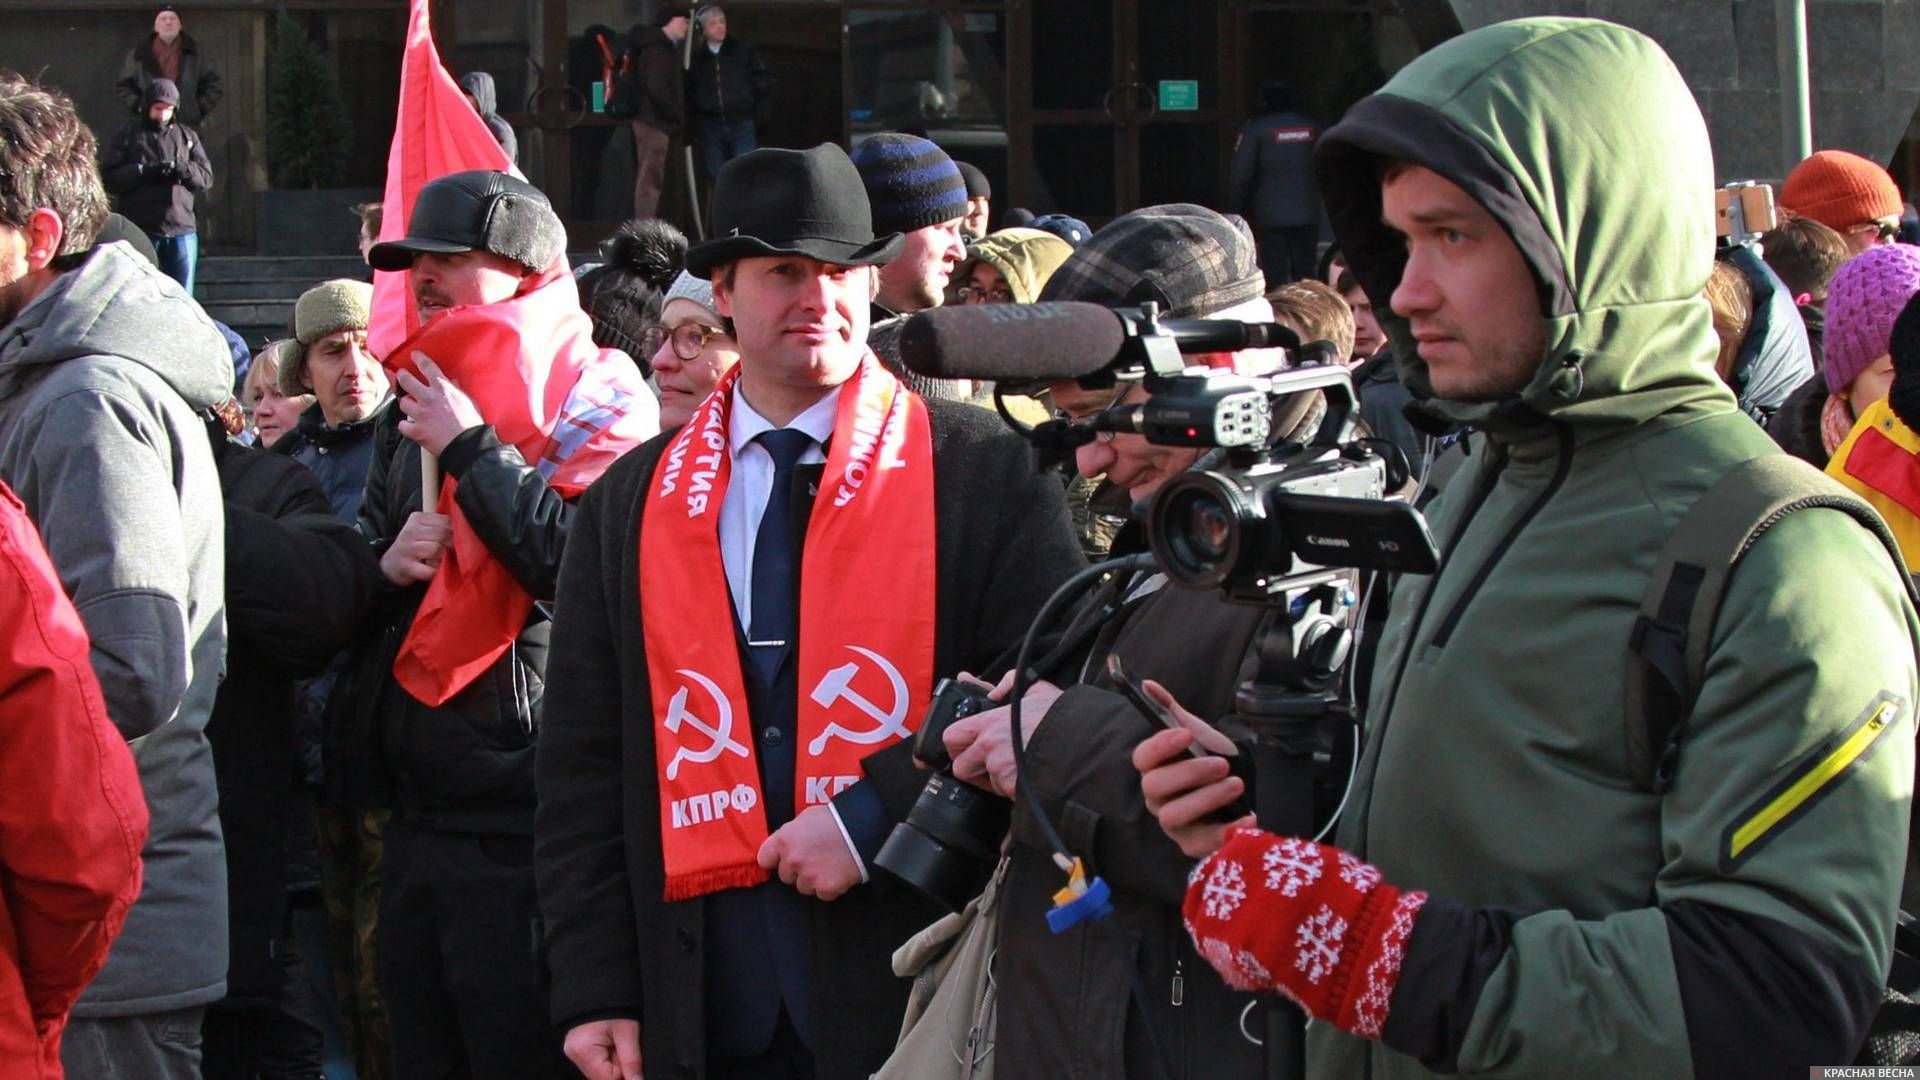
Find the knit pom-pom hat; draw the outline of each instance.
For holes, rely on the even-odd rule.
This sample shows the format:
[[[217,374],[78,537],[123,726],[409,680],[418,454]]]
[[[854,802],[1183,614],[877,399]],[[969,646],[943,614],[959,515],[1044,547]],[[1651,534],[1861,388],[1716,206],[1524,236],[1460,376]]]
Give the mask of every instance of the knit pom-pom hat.
[[[1844,263],[1831,282],[1826,306],[1825,377],[1829,390],[1837,394],[1846,390],[1863,370],[1888,351],[1892,328],[1904,306],[1920,289],[1920,248],[1903,244],[1874,247]]]

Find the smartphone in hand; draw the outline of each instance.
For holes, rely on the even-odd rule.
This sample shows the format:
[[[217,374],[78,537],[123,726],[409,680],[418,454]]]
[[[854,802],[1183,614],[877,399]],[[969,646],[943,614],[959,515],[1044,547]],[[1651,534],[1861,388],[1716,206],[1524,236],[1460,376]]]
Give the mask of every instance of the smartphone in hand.
[[[1106,672],[1115,689],[1143,715],[1157,726],[1169,730],[1181,730],[1185,727],[1171,712],[1147,694],[1139,682],[1133,679],[1118,656],[1110,654],[1106,662]],[[1251,809],[1245,798],[1240,798],[1208,815],[1205,820],[1217,823],[1232,823],[1250,813]],[[1200,739],[1195,737],[1184,752],[1188,758],[1203,759],[1219,756],[1202,745]],[[1229,758],[1235,773],[1251,786],[1251,776],[1242,757]]]
[[[1144,716],[1158,727],[1170,730],[1182,730],[1184,726],[1171,712],[1147,694],[1139,683],[1132,678],[1118,655],[1109,654],[1106,663],[1106,673],[1118,692],[1124,697]],[[1188,747],[1187,753],[1190,757],[1201,758],[1215,756],[1212,752],[1203,747],[1197,737]]]

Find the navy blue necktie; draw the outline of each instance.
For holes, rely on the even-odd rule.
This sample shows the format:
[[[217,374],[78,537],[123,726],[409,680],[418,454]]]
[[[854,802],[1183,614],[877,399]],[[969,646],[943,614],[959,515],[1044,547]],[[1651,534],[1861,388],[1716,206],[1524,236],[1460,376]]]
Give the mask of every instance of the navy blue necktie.
[[[751,612],[747,638],[764,683],[771,683],[793,639],[796,622],[796,546],[793,534],[792,496],[794,472],[802,455],[816,443],[809,434],[792,428],[763,432],[755,438],[773,458],[774,471],[768,500],[758,527],[750,575]]]

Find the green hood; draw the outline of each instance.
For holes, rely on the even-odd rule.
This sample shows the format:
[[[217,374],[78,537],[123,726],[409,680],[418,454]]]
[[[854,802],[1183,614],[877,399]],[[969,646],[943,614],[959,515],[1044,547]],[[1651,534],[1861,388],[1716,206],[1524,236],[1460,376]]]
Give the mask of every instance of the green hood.
[[[1048,279],[1073,252],[1073,246],[1052,233],[1036,229],[1012,227],[991,234],[969,245],[968,257],[955,271],[953,279],[964,283],[976,262],[987,262],[999,271],[1017,303],[1036,302]]]
[[[1672,62],[1654,41],[1631,29],[1595,20],[1539,17],[1502,23],[1454,39],[1418,58],[1322,137],[1316,164],[1335,234],[1396,348],[1402,380],[1426,411],[1512,439],[1542,434],[1550,421],[1569,425],[1581,443],[1670,413],[1732,410],[1736,402],[1713,372],[1717,343],[1703,292],[1715,250],[1714,175],[1708,132],[1695,101]],[[1382,224],[1378,170],[1383,159],[1427,166],[1467,190],[1499,219],[1531,264],[1548,322],[1547,348],[1535,377],[1515,400],[1479,404],[1436,400],[1407,323],[1389,310],[1406,261],[1401,241]]]

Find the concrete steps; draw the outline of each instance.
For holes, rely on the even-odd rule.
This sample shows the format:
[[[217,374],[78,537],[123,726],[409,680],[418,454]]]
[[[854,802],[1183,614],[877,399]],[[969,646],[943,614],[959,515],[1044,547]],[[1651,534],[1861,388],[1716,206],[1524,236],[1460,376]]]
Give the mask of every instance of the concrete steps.
[[[256,350],[269,340],[289,335],[294,304],[300,294],[319,282],[340,277],[367,279],[372,273],[359,258],[351,256],[265,257],[251,256],[208,256],[198,261],[195,295],[209,315],[233,328]]]
[[[372,272],[357,256],[204,256],[197,262],[195,296],[210,316],[236,330],[256,351],[269,340],[290,336],[294,305],[299,295],[318,283],[335,278],[370,280]],[[569,255],[570,264],[577,267],[597,257],[589,251]]]

